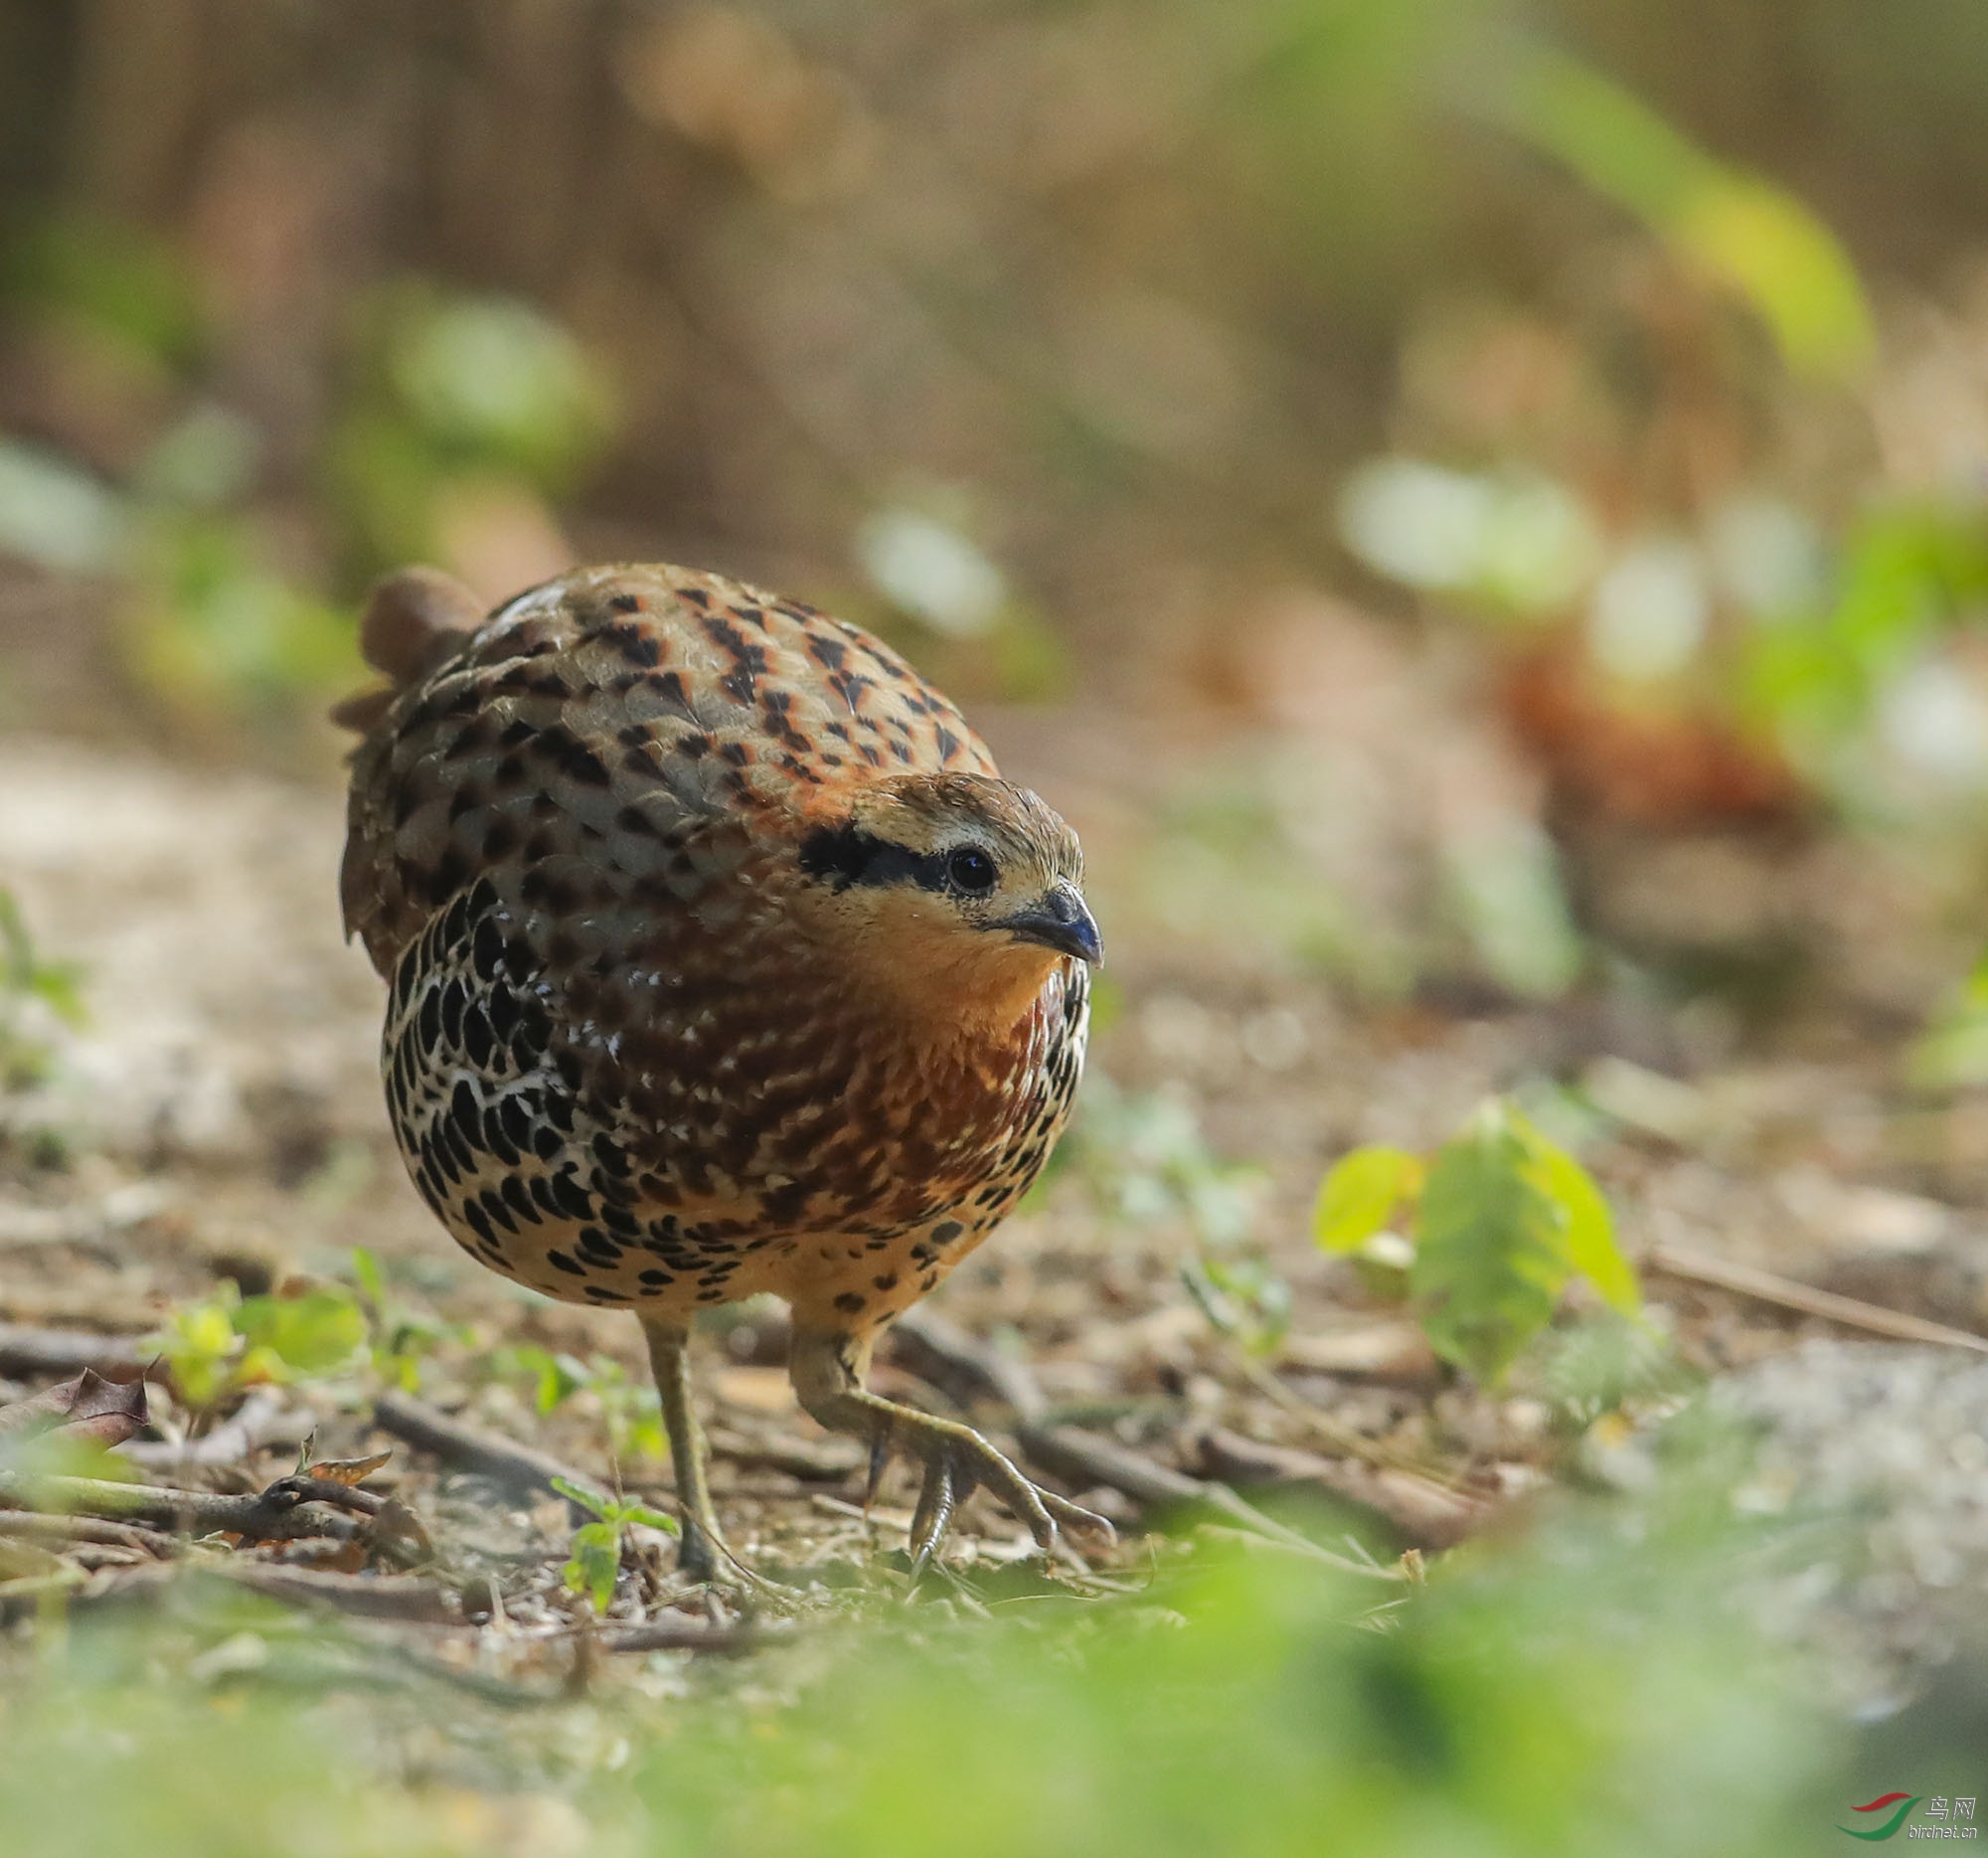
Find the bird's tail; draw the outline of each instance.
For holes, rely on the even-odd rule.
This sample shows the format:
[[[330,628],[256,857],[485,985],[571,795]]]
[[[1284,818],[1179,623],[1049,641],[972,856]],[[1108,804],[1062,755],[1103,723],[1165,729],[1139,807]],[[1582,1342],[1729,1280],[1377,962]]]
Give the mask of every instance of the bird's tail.
[[[369,733],[398,695],[458,649],[484,618],[483,604],[467,587],[438,570],[416,566],[389,575],[373,587],[361,621],[359,646],[367,663],[387,676],[391,683],[356,692],[333,707],[330,720],[363,735]]]

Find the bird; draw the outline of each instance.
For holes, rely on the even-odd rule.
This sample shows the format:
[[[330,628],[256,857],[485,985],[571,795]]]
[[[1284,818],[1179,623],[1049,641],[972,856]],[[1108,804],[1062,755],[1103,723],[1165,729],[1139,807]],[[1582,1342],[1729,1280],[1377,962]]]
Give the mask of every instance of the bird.
[[[566,1302],[634,1312],[646,1334],[682,1511],[681,1567],[693,1581],[757,1580],[731,1548],[713,1502],[688,1359],[698,1312],[770,1291],[791,1309],[790,1378],[803,1411],[870,1446],[870,1488],[899,1451],[923,1469],[908,1545],[914,1576],[940,1547],[959,1502],[983,1486],[1028,1527],[1047,1566],[1078,1535],[1109,1540],[1108,1522],[1034,1481],[972,1428],[881,1397],[864,1384],[878,1336],[983,1242],[1038,1178],[1070,1114],[1086,1049],[1091,970],[1103,957],[1076,834],[1037,794],[1010,782],[957,709],[890,646],[856,625],[713,572],[627,563],[573,571],[484,611],[471,591],[434,569],[406,569],[376,586],[360,621],[361,654],[386,679],[332,712],[356,732],[340,886],[344,921],[389,985],[380,1060],[392,1131],[415,1188],[459,1247],[503,1276]]]

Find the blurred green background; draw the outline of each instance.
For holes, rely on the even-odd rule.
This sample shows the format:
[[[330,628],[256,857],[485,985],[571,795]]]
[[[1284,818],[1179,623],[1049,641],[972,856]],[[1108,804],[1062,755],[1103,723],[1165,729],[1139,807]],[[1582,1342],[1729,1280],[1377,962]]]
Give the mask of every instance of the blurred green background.
[[[1866,1051],[1889,1084],[1949,1103],[1988,1071],[1988,13],[1974,0],[1680,0],[1667,7],[1488,0],[809,0],[741,6],[563,0],[0,0],[0,729],[335,782],[341,743],[321,713],[360,678],[353,621],[370,579],[413,558],[444,565],[492,602],[579,560],[668,558],[765,581],[883,631],[1078,801],[1136,993],[1143,958],[1323,981],[1356,1011],[1567,1009],[1568,1041],[1689,1076],[1770,1050]],[[219,1606],[143,1638],[48,1626],[43,1689],[0,1702],[0,1817],[45,1851],[810,1850],[1320,1850],[1351,1836],[1420,1852],[1820,1850],[1852,1803],[1891,1787],[1980,1780],[1934,1737],[1981,1715],[1976,1681],[1859,1741],[1715,1606],[1740,1551],[1703,1519],[1557,1534],[1457,1570],[1404,1626],[1289,1571],[1169,1572],[1104,1621],[1032,1595],[1037,1620],[974,1639],[924,1631],[736,1685],[657,1665],[637,1702],[471,1726],[445,1747],[408,1726],[458,1701],[408,1676],[390,1752],[336,1640]],[[1988,1159],[1945,1154],[1939,1194],[1988,1185]],[[69,984],[19,943],[10,986]]]
[[[1469,0],[1010,5],[261,4],[261,0],[41,0],[0,14],[0,715],[321,768],[335,747],[315,715],[354,674],[351,611],[371,575],[416,556],[447,565],[493,601],[576,559],[659,557],[713,564],[809,595],[894,635],[967,704],[1084,705],[1087,729],[1130,754],[1232,743],[1271,722],[1308,764],[1375,654],[1450,707],[1490,732],[1497,768],[1449,777],[1430,742],[1428,813],[1401,883],[1270,812],[1307,777],[1243,753],[1213,827],[1202,776],[1171,828],[1245,885],[1264,864],[1300,875],[1250,890],[1279,949],[1384,994],[1429,980],[1550,998],[1590,976],[1593,938],[1685,990],[1830,950],[1852,931],[1812,899],[1734,945],[1697,922],[1653,930],[1609,877],[1653,835],[1792,845],[1843,826],[1918,859],[1883,947],[1836,978],[1879,1015],[1921,1015],[1955,986],[1981,882],[1988,717],[1984,651],[1988,148],[1976,132],[1988,48],[1978,8],[1925,0],[1878,18],[1844,0],[1645,8]],[[1359,809],[1331,768],[1297,810]],[[1966,1037],[1927,1060],[1943,1074],[1979,1064]]]

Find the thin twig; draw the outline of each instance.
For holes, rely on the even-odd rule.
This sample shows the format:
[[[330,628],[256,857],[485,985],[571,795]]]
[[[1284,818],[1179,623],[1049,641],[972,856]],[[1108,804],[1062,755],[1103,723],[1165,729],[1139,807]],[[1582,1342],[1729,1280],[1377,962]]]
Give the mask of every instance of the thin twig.
[[[1758,1268],[1660,1243],[1651,1247],[1644,1262],[1648,1267],[1682,1279],[1711,1285],[1887,1338],[1988,1353],[1988,1339],[1976,1334],[1795,1281]]]

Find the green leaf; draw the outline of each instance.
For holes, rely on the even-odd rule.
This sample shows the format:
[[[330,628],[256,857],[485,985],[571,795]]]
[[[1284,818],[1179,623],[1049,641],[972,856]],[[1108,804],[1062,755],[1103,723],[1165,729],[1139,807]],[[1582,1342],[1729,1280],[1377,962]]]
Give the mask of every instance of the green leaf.
[[[1588,1278],[1610,1306],[1628,1316],[1641,1308],[1640,1288],[1635,1273],[1615,1243],[1611,1210],[1595,1181],[1574,1157],[1545,1137],[1532,1122],[1516,1109],[1507,1109],[1507,1121],[1527,1151],[1531,1177],[1535,1185],[1561,1210],[1567,1252],[1574,1268]]]
[[[620,1563],[621,1528],[618,1521],[599,1521],[583,1525],[574,1533],[571,1556],[564,1570],[564,1583],[569,1592],[588,1594],[596,1612],[604,1612],[611,1603]]]
[[[1316,1244],[1327,1253],[1351,1253],[1390,1224],[1400,1203],[1414,1199],[1423,1187],[1424,1169],[1421,1160],[1404,1149],[1374,1144],[1347,1153],[1329,1170],[1320,1186],[1312,1214],[1312,1234]]]
[[[621,1518],[623,1522],[640,1524],[673,1535],[680,1534],[680,1523],[676,1517],[639,1503],[630,1503],[622,1507]]]
[[[367,1344],[366,1316],[348,1290],[326,1286],[295,1297],[264,1295],[245,1299],[235,1314],[235,1326],[254,1350],[266,1350],[273,1361],[294,1375],[319,1375],[344,1366]]]
[[[598,1518],[606,1518],[610,1505],[609,1500],[575,1483],[561,1475],[555,1474],[550,1481],[557,1493]]]
[[[1538,1164],[1504,1104],[1493,1098],[1480,1106],[1462,1132],[1439,1150],[1423,1191],[1411,1282],[1425,1332],[1437,1352],[1488,1385],[1499,1380],[1520,1352],[1548,1324],[1573,1266],[1567,1242],[1568,1214],[1540,1182]]]

